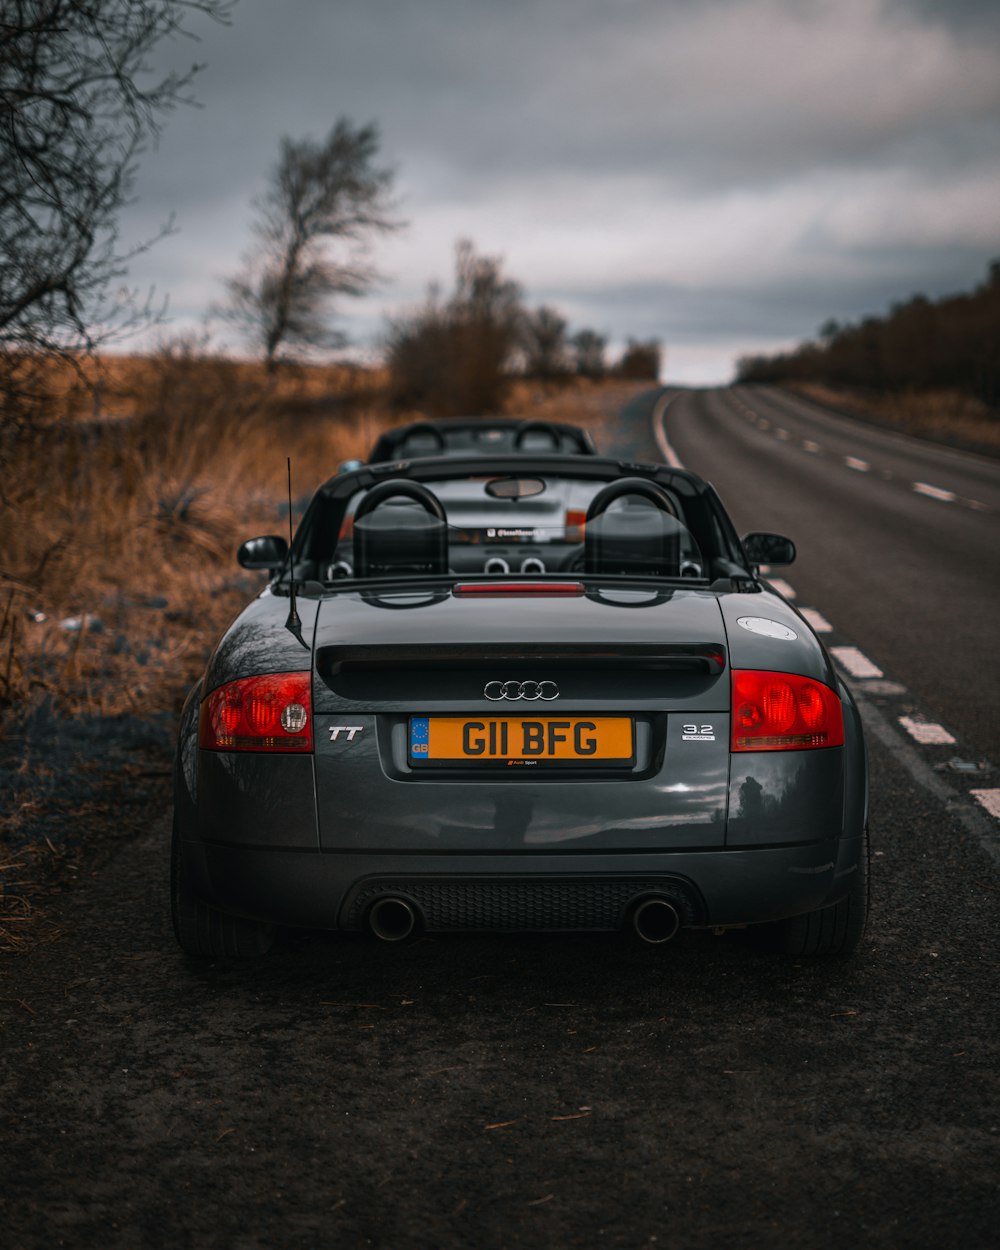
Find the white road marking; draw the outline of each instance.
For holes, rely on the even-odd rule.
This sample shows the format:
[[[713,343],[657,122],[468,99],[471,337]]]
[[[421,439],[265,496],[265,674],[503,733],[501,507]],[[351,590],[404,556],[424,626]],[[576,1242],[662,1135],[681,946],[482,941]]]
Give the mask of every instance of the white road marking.
[[[907,693],[906,687],[900,683],[889,680],[875,680],[873,679],[866,682],[864,688],[867,693],[889,696],[900,696]]]
[[[990,512],[991,508],[987,505],[972,499],[963,499],[959,501],[971,509],[976,511],[985,512]]]
[[[770,428],[771,424],[766,418],[760,418],[758,421],[758,427],[762,430],[766,430]]]
[[[671,467],[677,469],[683,469],[683,464],[674,451],[667,438],[664,418],[667,409],[675,396],[667,392],[655,403],[652,415],[652,423],[655,441],[666,463]]]
[[[849,456],[843,458],[846,467],[859,472],[870,472],[870,464],[865,460]]]
[[[776,438],[780,441],[787,441],[789,438],[789,434],[787,430],[780,428],[776,428],[774,433]]]
[[[1000,819],[1000,789],[990,789],[986,790],[974,790],[969,793],[983,806],[988,813],[998,819]]]
[[[821,448],[819,444],[811,440],[803,440],[802,446],[804,451],[812,454],[816,454],[820,452]]]
[[[794,588],[786,581],[780,578],[769,578],[770,584],[783,596],[788,599],[793,599],[797,596]]]
[[[853,678],[882,678],[885,674],[857,648],[849,646],[830,647],[830,652],[837,661]]]
[[[954,502],[957,497],[954,492],[921,482],[913,482],[912,487],[915,492],[929,498],[944,502]]]
[[[1000,869],[1000,841],[995,824],[974,804],[963,801],[966,793],[948,785],[919,751],[901,735],[896,727],[867,696],[869,686],[859,686],[855,693],[859,703],[866,732],[879,739],[898,763],[908,771],[913,780],[937,800],[977,841]],[[1000,817],[1000,790],[971,792],[985,808],[990,803],[995,805],[994,815]]]
[[[912,717],[898,717],[899,724],[918,742],[927,745],[941,745],[954,744],[956,740],[944,727],[938,724],[917,720]]]
[[[832,632],[832,626],[821,613],[814,609],[808,608],[800,608],[800,613],[816,633],[827,633]]]

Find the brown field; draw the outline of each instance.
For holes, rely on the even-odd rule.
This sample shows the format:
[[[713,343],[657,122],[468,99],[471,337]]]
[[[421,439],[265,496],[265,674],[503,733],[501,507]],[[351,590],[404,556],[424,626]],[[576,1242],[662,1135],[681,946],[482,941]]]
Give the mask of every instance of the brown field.
[[[60,714],[158,711],[169,705],[203,661],[206,645],[248,595],[256,580],[241,578],[232,557],[241,536],[279,528],[278,506],[285,492],[285,455],[293,457],[295,493],[304,497],[338,461],[361,452],[378,419],[372,408],[375,381],[325,372],[321,390],[313,376],[289,378],[273,389],[253,367],[165,356],[152,361],[114,361],[94,397],[75,381],[66,386],[60,417],[14,446],[5,465],[0,515],[3,602],[0,606],[0,698],[9,719],[28,704],[47,694]]]
[[[37,700],[48,697],[59,715],[149,713],[173,710],[204,664],[207,648],[262,581],[235,566],[234,549],[249,534],[285,531],[286,457],[291,456],[296,509],[343,459],[364,456],[381,429],[425,414],[391,414],[382,401],[383,377],[377,372],[337,366],[300,367],[269,380],[258,365],[204,357],[180,348],[152,358],[109,358],[88,387],[69,370],[52,375],[52,419],[8,450],[0,499],[0,722],[8,731]],[[591,425],[596,437],[636,384],[579,382],[557,387],[518,382],[507,399],[509,411]]]

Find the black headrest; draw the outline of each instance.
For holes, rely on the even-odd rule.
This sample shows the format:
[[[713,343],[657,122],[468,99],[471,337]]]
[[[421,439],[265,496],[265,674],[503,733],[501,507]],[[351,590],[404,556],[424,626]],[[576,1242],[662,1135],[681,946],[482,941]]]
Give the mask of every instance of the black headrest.
[[[353,538],[354,567],[355,575],[360,577],[396,573],[446,573],[448,569],[448,543],[446,522],[426,511],[418,504],[390,499],[354,521]]]
[[[587,521],[585,533],[585,571],[592,573],[646,574],[671,577],[678,575],[680,554],[679,527],[676,518],[652,504],[625,501]]]

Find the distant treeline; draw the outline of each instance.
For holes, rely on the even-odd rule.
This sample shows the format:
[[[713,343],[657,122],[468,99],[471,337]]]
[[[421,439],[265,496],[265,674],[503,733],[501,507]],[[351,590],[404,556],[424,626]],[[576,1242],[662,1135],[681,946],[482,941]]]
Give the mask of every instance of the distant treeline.
[[[808,381],[837,387],[870,391],[955,390],[972,396],[995,408],[1000,406],[1000,258],[990,264],[985,281],[970,292],[933,301],[920,294],[893,306],[885,317],[870,316],[855,324],[841,324],[831,319],[820,328],[818,341],[804,343],[793,351],[773,356],[746,356],[738,362],[739,381],[769,383]]]
[[[606,360],[607,337],[588,327],[570,335],[567,320],[553,306],[525,307],[520,285],[503,273],[500,258],[478,254],[470,241],[461,239],[456,248],[454,290],[445,298],[435,286],[421,305],[389,320],[385,344],[390,401],[398,410],[416,409],[442,416],[498,411],[512,382],[521,377],[554,384],[575,377],[598,379],[608,376],[657,381],[662,359],[660,342],[629,340],[623,354],[613,365]]]

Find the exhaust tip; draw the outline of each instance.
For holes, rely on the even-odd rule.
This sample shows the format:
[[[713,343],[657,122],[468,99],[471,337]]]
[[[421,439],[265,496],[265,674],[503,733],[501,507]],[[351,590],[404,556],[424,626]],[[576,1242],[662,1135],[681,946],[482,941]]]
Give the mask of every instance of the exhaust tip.
[[[412,906],[404,898],[386,897],[377,900],[371,907],[368,914],[368,925],[371,932],[381,940],[388,942],[401,941],[410,936],[416,925],[416,915]]]
[[[676,907],[667,899],[654,897],[643,900],[635,908],[632,914],[632,923],[635,934],[643,941],[652,944],[661,944],[669,941],[675,937],[681,926],[681,917]]]

